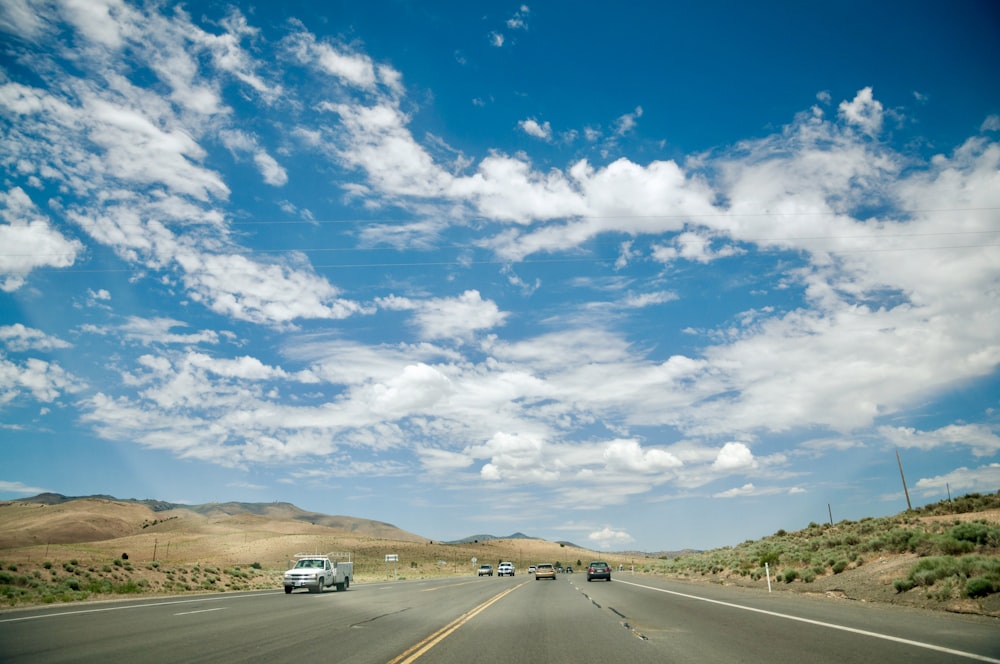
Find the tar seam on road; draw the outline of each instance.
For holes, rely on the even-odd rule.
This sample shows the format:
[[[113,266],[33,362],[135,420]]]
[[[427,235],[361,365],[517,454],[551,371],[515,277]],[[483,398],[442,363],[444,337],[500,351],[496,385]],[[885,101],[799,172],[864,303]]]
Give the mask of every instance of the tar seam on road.
[[[409,664],[415,661],[444,639],[481,612],[510,593],[528,583],[523,582],[518,585],[504,591],[484,602],[461,616],[436,632],[427,637],[388,662],[388,664]]]
[[[956,656],[996,664],[1000,664],[1000,660],[995,658],[903,638],[801,617],[741,605],[653,587],[626,581],[620,581],[626,584],[645,589],[700,601],[786,619],[823,627],[852,633],[922,648]]]

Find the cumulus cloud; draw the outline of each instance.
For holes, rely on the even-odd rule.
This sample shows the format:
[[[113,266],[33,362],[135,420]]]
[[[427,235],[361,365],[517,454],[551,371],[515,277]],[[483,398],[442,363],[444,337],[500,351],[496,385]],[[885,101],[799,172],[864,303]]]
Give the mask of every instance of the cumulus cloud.
[[[858,127],[865,134],[875,136],[881,131],[883,119],[883,108],[881,103],[874,98],[872,87],[866,87],[857,93],[853,100],[841,102],[838,108],[840,114],[848,124]]]
[[[728,442],[719,451],[717,456],[713,464],[713,468],[723,471],[729,471],[741,469],[748,469],[754,467],[756,463],[752,453],[745,444],[737,442]]]
[[[662,471],[679,467],[683,464],[678,458],[669,452],[657,449],[651,449],[643,450],[636,440],[617,440],[608,444],[604,451],[604,458],[607,465],[614,470],[642,473],[658,473]]]
[[[664,486],[697,487],[734,475],[742,485],[715,495],[731,498],[804,488],[774,489],[764,472],[788,461],[780,455],[755,457],[747,442],[766,432],[821,431],[802,449],[815,454],[865,445],[858,432],[969,380],[992,374],[999,363],[996,253],[989,245],[1000,200],[1000,149],[983,134],[921,165],[878,140],[888,113],[869,87],[836,104],[831,95],[775,132],[688,160],[580,159],[557,169],[496,148],[472,158],[413,128],[417,104],[406,96],[402,73],[348,44],[315,38],[301,23],[290,22],[276,58],[264,62],[249,45],[261,35],[236,11],[207,31],[184,12],[138,12],[126,5],[42,4],[36,16],[19,0],[0,5],[0,28],[64,49],[34,72],[46,84],[0,83],[0,109],[9,131],[4,164],[27,184],[0,193],[0,280],[8,293],[22,288],[34,269],[75,267],[93,245],[192,310],[221,316],[249,336],[277,330],[294,333],[277,344],[287,364],[225,347],[248,340],[155,313],[78,329],[141,346],[141,356],[115,364],[121,381],[83,400],[84,420],[101,435],[220,464],[284,463],[307,455],[328,461],[350,450],[412,449],[420,469],[501,483],[558,486],[554,500],[570,506],[598,488],[609,501]],[[527,298],[548,282],[515,276],[524,260],[566,252],[573,260],[614,262],[617,301],[555,307],[504,337],[516,317],[485,291],[461,286],[451,295],[429,294],[396,273],[383,275],[390,295],[364,302],[312,264],[310,250],[252,254],[225,210],[240,191],[216,166],[228,159],[257,169],[257,180],[278,188],[293,183],[302,158],[318,170],[336,171],[342,199],[375,216],[398,210],[408,222],[373,224],[356,231],[365,248],[449,247],[454,227],[465,233],[451,282],[461,284],[473,250],[503,264],[501,274]],[[687,325],[689,340],[671,347],[670,330],[686,324],[662,316],[662,342],[629,328],[639,310],[692,297],[684,279],[745,255],[761,261],[769,288],[788,294],[778,306],[760,290],[728,320]],[[81,387],[79,382],[49,359],[0,357],[0,406],[22,399],[50,403]],[[957,448],[985,458],[1000,450],[996,431],[988,426],[960,424],[925,432],[903,427],[878,429],[882,442],[922,450]],[[349,341],[350,325],[324,328],[323,323],[403,312],[415,334],[386,341],[378,318],[368,339]],[[0,329],[9,352],[64,350],[65,341],[16,324]],[[640,105],[608,125],[609,141],[637,131],[643,112]],[[356,472],[399,473],[407,466],[375,459],[351,465]],[[59,42],[50,19],[68,21],[83,51]],[[519,130],[548,142],[553,136],[549,122],[521,120]],[[993,469],[955,471],[955,484],[984,485]],[[525,5],[499,29],[523,34],[530,12]],[[624,541],[629,535],[609,528],[595,533],[598,543]],[[286,91],[270,77],[289,73],[305,84]],[[279,212],[314,222],[313,215],[286,201]],[[145,72],[157,85],[139,87],[128,67]],[[110,290],[89,289],[91,300],[111,305]],[[279,98],[287,102],[288,118],[270,113]],[[615,258],[597,256],[601,243],[616,246]],[[228,104],[237,92],[253,112]],[[603,134],[591,125],[583,136],[597,142]],[[996,131],[997,118],[989,116],[981,131]],[[50,206],[41,192],[60,191]],[[667,440],[644,437],[648,426]],[[495,46],[512,43],[495,31]]]
[[[948,492],[994,492],[1000,484],[1000,463],[992,463],[987,465],[976,468],[961,467],[942,475],[919,479],[914,486],[915,490],[925,496],[944,496]]]
[[[620,548],[633,542],[634,538],[626,531],[612,528],[606,526],[599,530],[589,533],[587,539],[592,542],[601,549]]]

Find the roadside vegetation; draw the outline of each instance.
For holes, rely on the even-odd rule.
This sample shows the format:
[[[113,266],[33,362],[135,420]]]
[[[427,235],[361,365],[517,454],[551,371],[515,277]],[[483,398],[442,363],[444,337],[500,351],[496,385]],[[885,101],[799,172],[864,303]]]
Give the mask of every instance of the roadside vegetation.
[[[1000,592],[1000,523],[974,518],[974,513],[1000,509],[999,494],[971,494],[908,511],[895,516],[825,524],[812,523],[807,528],[793,532],[781,530],[770,536],[738,545],[670,558],[662,558],[646,566],[646,571],[682,578],[704,577],[761,580],[769,573],[773,584],[811,584],[819,579],[841,574],[893,555],[910,554],[920,558],[906,573],[891,581],[896,593],[919,592],[939,601],[983,598]]]
[[[223,568],[197,565],[166,565],[156,561],[134,564],[118,557],[105,563],[81,564],[76,558],[60,563],[45,561],[28,569],[26,565],[0,562],[0,603],[9,606],[46,604],[152,593],[182,593],[194,591],[234,591],[276,587],[276,573],[264,571],[259,564]]]

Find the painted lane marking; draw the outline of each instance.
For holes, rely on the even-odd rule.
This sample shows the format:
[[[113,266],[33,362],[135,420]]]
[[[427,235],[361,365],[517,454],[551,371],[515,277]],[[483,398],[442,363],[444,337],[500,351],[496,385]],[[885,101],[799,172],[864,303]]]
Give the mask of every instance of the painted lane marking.
[[[522,583],[506,590],[477,606],[408,649],[388,662],[388,664],[411,664],[447,637],[484,610],[510,593],[528,583],[523,581]]]
[[[627,581],[618,580],[618,582],[636,587],[686,598],[771,616],[870,637],[913,646],[960,657],[996,664],[1000,664],[1000,659],[993,658],[972,653],[889,635],[801,617],[697,596],[644,585]]]
[[[202,609],[198,610],[176,613],[172,615],[179,616],[197,614],[209,612],[225,610],[227,607],[218,607],[216,608]]]

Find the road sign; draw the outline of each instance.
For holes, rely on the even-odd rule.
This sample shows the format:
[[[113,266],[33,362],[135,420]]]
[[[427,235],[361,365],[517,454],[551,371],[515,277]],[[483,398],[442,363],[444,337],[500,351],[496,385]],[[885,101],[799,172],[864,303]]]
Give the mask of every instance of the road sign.
[[[398,554],[386,554],[385,557],[385,562],[398,562]]]

